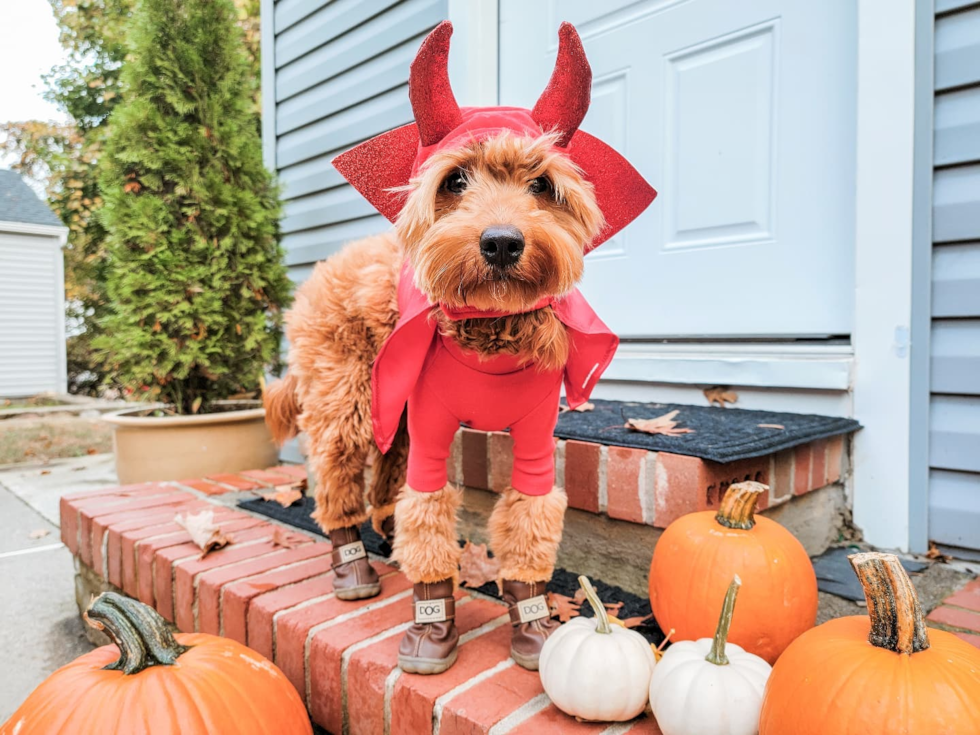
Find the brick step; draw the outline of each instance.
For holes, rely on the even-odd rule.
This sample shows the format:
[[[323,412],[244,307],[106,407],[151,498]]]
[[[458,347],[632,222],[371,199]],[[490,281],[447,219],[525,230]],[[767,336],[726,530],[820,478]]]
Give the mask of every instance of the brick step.
[[[504,604],[464,589],[457,590],[457,621],[462,638],[457,663],[443,675],[428,677],[402,673],[396,666],[398,642],[411,619],[411,583],[394,568],[378,560],[372,561],[382,578],[382,595],[368,600],[345,602],[334,597],[329,562],[330,543],[291,529],[292,548],[279,547],[272,541],[276,525],[233,507],[245,491],[290,481],[303,471],[295,468],[275,468],[205,479],[129,486],[65,496],[61,502],[62,540],[78,560],[81,580],[99,578],[103,589],[118,588],[152,606],[184,632],[199,631],[231,637],[273,660],[303,695],[314,721],[328,732],[341,734],[417,733],[660,733],[651,717],[617,725],[580,723],[558,711],[543,692],[538,674],[517,667],[509,656],[510,630]],[[176,514],[212,509],[223,531],[232,535],[233,543],[202,558],[187,533],[173,522]]]

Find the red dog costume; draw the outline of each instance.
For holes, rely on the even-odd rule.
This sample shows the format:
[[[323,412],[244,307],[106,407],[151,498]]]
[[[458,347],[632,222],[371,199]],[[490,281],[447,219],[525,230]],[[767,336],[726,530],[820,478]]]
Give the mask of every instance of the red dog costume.
[[[431,311],[437,309],[414,284],[413,274],[406,263],[398,289],[399,321],[374,363],[372,413],[376,442],[383,453],[390,448],[406,403],[408,407],[410,446],[407,485],[416,491],[433,492],[446,486],[446,462],[453,437],[461,423],[483,431],[509,429],[514,440],[513,488],[527,495],[546,495],[554,485],[554,433],[562,381],[571,407],[584,403],[614,354],[618,341],[576,289],[560,299],[535,304],[535,309],[550,306],[569,332],[572,347],[564,371],[543,371],[507,355],[481,361],[438,333]],[[398,192],[433,153],[504,132],[535,137],[554,130],[560,133],[556,145],[584,172],[606,221],[606,229],[584,249],[589,252],[634,220],[653,200],[657,193],[623,157],[598,139],[577,129],[590,104],[591,71],[578,35],[569,22],[561,25],[559,53],[553,77],[533,110],[512,107],[458,108],[448,81],[448,52],[452,26],[447,20],[428,36],[412,65],[409,92],[417,121],[371,139],[333,160],[335,168],[389,220],[395,221],[405,200]],[[493,318],[502,313],[471,310],[455,310],[440,307],[450,319]]]

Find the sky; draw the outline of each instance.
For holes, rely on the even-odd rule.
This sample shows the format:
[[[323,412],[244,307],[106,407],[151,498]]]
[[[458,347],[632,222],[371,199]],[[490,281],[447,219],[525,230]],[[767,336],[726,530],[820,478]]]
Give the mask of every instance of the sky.
[[[44,84],[42,77],[51,67],[63,62],[65,54],[58,40],[58,30],[48,0],[0,0],[2,15],[0,22],[0,69],[4,70],[0,75],[0,123],[33,119],[63,121],[66,117],[55,105],[43,99]],[[5,167],[5,162],[0,159],[0,167]]]

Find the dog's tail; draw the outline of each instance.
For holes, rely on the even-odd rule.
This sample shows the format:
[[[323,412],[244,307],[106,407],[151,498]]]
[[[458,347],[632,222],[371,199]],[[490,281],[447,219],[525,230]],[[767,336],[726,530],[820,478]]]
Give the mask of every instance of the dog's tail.
[[[264,391],[263,400],[266,413],[265,421],[276,443],[281,445],[298,434],[298,425],[297,420],[302,410],[296,394],[296,380],[290,372],[284,378],[268,386]]]

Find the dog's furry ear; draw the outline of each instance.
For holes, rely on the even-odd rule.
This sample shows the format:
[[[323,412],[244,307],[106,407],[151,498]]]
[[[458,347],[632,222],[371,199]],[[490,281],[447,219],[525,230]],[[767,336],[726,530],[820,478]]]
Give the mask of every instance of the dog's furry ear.
[[[298,431],[297,419],[301,412],[301,408],[296,395],[296,381],[291,374],[287,374],[285,378],[270,385],[266,389],[263,396],[263,401],[266,413],[265,420],[276,444],[280,446],[297,435]]]

